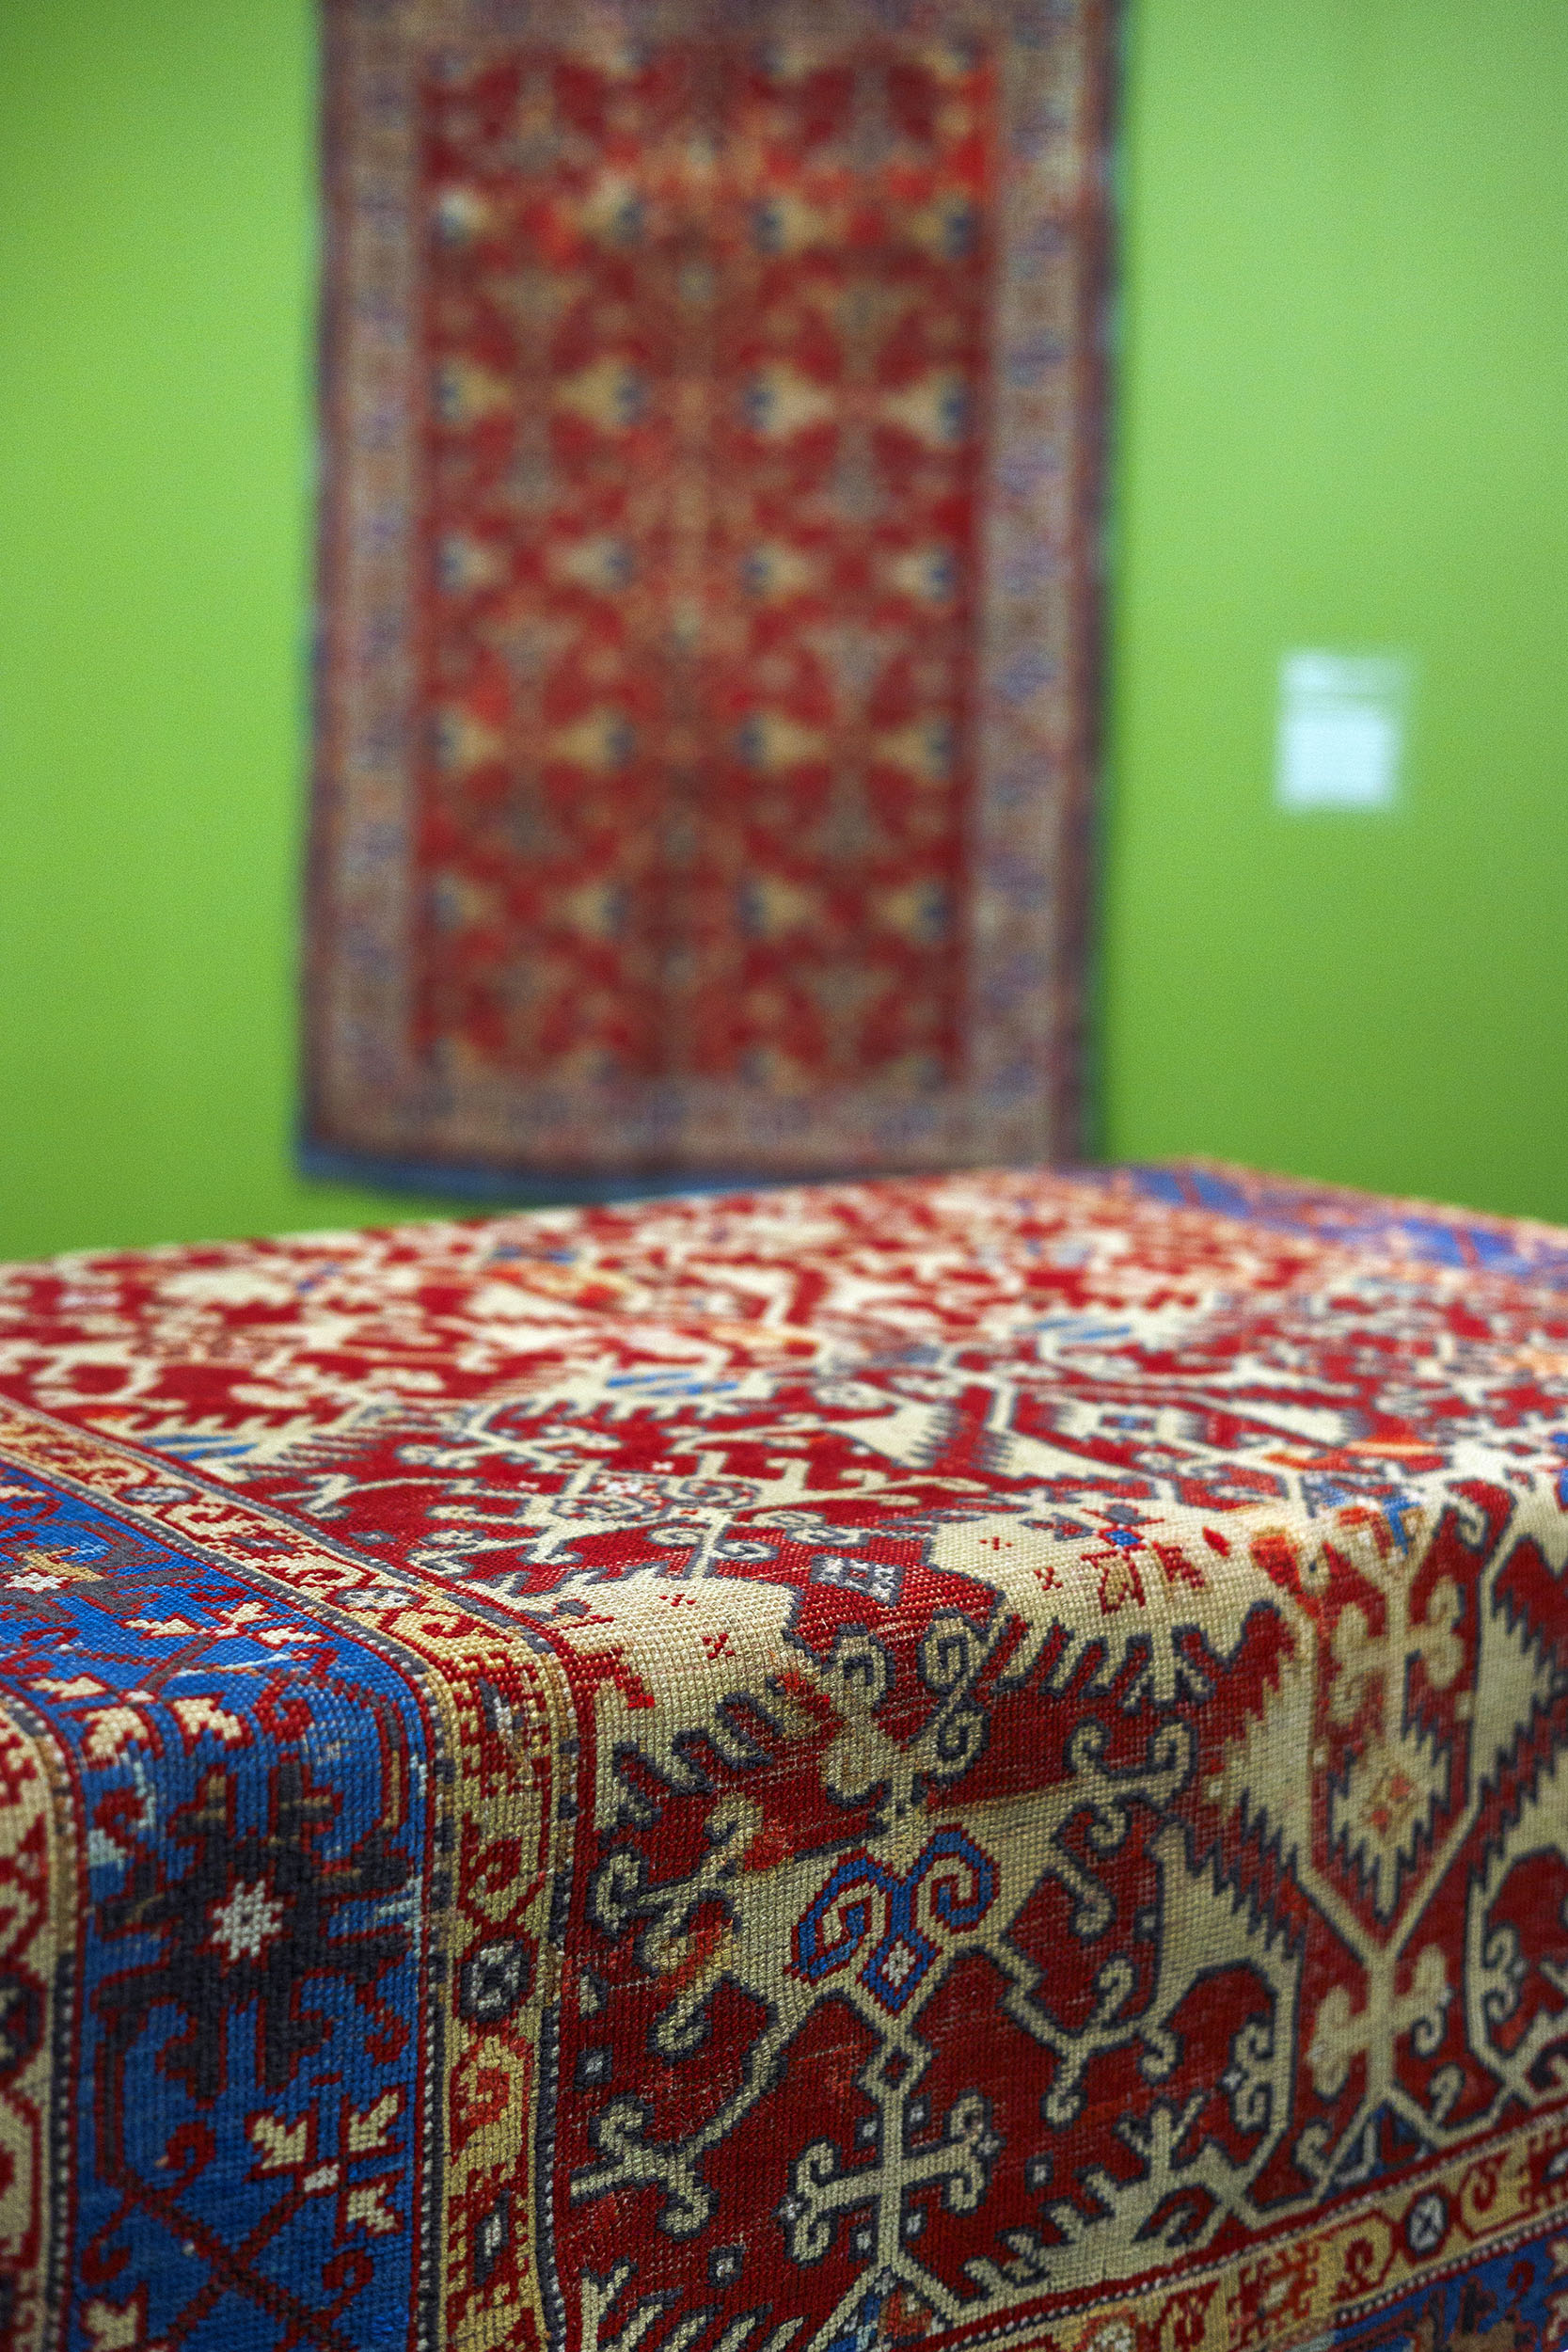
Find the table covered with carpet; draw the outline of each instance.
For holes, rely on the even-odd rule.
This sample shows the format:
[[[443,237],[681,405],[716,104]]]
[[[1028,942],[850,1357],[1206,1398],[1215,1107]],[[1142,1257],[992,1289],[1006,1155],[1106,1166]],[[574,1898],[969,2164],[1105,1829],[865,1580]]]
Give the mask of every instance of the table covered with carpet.
[[[1568,2320],[1568,1234],[1188,1165],[1083,1174],[970,1174],[53,1261],[0,1274],[0,2309],[7,2344],[100,2352],[550,2346],[564,2352],[821,2352],[915,2344],[1058,2352],[1558,2352]]]

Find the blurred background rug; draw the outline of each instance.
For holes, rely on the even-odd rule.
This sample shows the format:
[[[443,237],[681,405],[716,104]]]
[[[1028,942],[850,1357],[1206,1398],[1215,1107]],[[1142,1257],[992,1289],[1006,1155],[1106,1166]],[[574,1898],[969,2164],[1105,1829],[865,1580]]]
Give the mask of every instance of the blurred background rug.
[[[420,0],[328,0],[326,262],[317,778],[309,922],[307,1165],[585,1185],[1048,1159],[1077,1148],[1091,776],[1110,24],[1097,0],[778,5],[659,0],[616,8]]]

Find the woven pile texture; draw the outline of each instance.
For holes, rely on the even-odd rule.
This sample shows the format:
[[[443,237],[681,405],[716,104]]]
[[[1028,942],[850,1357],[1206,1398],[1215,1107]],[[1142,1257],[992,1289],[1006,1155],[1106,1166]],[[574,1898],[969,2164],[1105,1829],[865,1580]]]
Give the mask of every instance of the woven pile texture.
[[[616,8],[502,0],[332,0],[327,11],[326,247],[319,756],[310,923],[309,1145],[314,1152],[604,1180],[625,1170],[821,1174],[1062,1156],[1075,1148],[1093,697],[1109,29],[1106,0],[638,0]]]
[[[8,2344],[106,2352],[548,2346],[563,2352],[831,2352],[970,2344],[1044,2352],[1559,2352],[1568,2328],[1568,1234],[1185,1166],[1083,1175],[975,1174],[53,1262],[0,1273],[0,2293]]]

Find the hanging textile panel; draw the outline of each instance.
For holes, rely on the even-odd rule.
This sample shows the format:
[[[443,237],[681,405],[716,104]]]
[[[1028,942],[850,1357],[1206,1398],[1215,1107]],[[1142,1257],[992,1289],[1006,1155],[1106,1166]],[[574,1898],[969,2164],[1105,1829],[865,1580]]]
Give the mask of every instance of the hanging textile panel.
[[[1108,22],[1097,0],[786,6],[663,0],[612,9],[436,0],[336,0],[328,8],[326,360],[318,765],[309,918],[308,1152],[563,1179],[746,1169],[766,1174],[1047,1158],[1075,1148],[1093,660]]]

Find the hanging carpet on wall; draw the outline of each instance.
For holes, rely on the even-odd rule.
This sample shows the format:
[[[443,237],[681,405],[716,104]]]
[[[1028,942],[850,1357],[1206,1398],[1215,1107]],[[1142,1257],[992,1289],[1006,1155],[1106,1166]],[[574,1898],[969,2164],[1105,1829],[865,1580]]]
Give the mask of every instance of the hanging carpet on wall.
[[[1051,1158],[1077,1145],[1085,841],[1090,787],[1109,23],[1100,0],[650,0],[610,8],[509,0],[328,0],[325,430],[317,771],[309,914],[307,1159],[585,1182],[742,1171],[769,1175]]]

